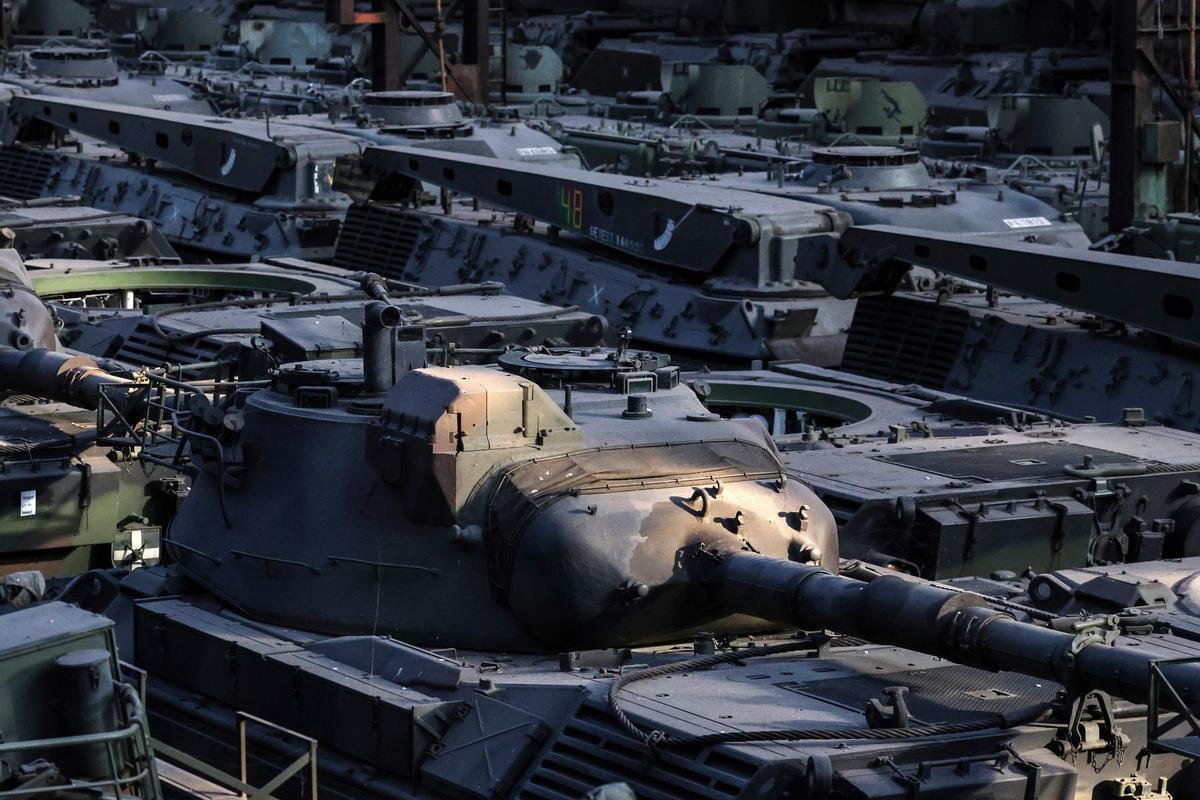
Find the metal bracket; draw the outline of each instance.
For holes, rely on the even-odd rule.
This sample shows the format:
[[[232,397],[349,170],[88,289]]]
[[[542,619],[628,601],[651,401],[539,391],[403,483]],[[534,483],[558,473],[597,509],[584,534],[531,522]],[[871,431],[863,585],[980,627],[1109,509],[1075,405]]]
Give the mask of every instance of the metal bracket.
[[[1117,725],[1111,698],[1107,693],[1100,691],[1090,691],[1074,699],[1068,724],[1062,728],[1050,747],[1060,757],[1075,755],[1082,752],[1107,754],[1119,760],[1129,741]],[[1095,707],[1099,712],[1099,721],[1084,721],[1084,715],[1089,707]]]
[[[869,727],[874,728],[904,729],[909,727],[910,719],[910,712],[907,706],[906,697],[910,687],[901,685],[887,687],[882,691],[887,698],[885,702],[873,697],[868,701],[864,711]]]
[[[1095,644],[1111,645],[1115,642],[1120,630],[1118,617],[1114,615],[1097,615],[1080,620],[1072,624],[1071,628],[1076,634],[1069,647],[1068,653],[1063,655],[1071,660],[1086,647]]]

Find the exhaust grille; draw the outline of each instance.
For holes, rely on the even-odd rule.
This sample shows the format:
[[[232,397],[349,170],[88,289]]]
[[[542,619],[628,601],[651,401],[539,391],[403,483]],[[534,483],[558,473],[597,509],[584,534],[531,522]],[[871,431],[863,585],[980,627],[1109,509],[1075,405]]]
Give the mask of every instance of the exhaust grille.
[[[0,195],[17,200],[25,201],[45,196],[50,174],[56,165],[56,157],[44,151],[14,147],[0,148]]]
[[[337,242],[333,259],[333,265],[347,269],[369,271],[394,279],[404,279],[405,270],[422,228],[420,217],[399,208],[381,205],[353,206],[347,215]]]
[[[119,350],[111,355],[116,359],[138,365],[154,367],[169,363],[180,364],[204,362],[214,360],[223,343],[206,338],[191,339],[170,344],[155,332],[152,326],[147,322],[141,322],[133,333],[123,341]]]
[[[861,298],[858,302],[846,345],[842,366],[844,370],[867,377],[898,383],[912,383],[938,389],[944,388],[950,372],[957,358],[971,317],[965,309],[893,296]]]

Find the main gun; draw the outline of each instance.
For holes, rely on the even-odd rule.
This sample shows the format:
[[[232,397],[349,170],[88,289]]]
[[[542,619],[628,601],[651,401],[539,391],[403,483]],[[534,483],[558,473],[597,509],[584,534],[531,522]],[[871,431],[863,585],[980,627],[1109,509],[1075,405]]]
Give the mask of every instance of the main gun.
[[[995,671],[1011,671],[1055,681],[1076,692],[1101,691],[1136,702],[1148,702],[1151,665],[1164,655],[1148,647],[1127,647],[1095,627],[1083,626],[1072,632],[1017,619],[1011,612],[994,607],[985,598],[905,576],[883,575],[868,581],[830,573],[819,566],[764,556],[756,553],[701,545],[691,553],[686,565],[691,578],[707,588],[712,602],[728,613],[744,613],[796,628],[822,629],[934,655],[954,662]],[[1161,663],[1160,670],[1177,695],[1174,705],[1191,705],[1200,699],[1200,663]]]

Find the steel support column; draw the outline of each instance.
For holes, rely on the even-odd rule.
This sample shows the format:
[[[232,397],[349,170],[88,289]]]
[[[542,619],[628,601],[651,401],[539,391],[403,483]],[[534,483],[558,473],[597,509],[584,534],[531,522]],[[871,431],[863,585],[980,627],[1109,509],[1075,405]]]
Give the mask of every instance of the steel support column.
[[[1114,233],[1122,231],[1133,222],[1135,205],[1138,140],[1137,86],[1138,0],[1112,0],[1112,11],[1110,81],[1111,87],[1109,230]]]

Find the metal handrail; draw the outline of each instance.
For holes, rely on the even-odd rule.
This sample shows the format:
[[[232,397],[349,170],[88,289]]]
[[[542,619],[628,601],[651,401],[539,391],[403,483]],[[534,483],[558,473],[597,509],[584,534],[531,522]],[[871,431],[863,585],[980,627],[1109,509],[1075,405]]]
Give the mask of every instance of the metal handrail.
[[[61,749],[76,746],[80,747],[121,741],[135,735],[139,727],[138,723],[134,722],[118,730],[97,733],[29,740],[19,740],[0,742],[0,753],[30,750]]]
[[[103,443],[113,446],[139,449],[139,458],[176,469],[187,438],[194,434],[178,425],[178,413],[185,395],[200,396],[215,403],[241,388],[267,386],[267,381],[229,381],[214,379],[192,383],[181,379],[185,371],[227,366],[228,362],[213,361],[194,364],[167,365],[142,372],[141,379],[133,383],[105,385],[100,387],[96,427]],[[116,397],[144,391],[148,394],[142,402],[144,413],[136,420],[127,419]],[[165,444],[176,445],[175,458],[169,461],[146,454],[145,450]],[[104,434],[112,426],[116,431]]]
[[[238,793],[246,800],[278,800],[272,793],[307,767],[309,786],[309,800],[318,800],[318,781],[317,740],[264,719],[239,711],[237,717],[239,753],[240,777],[236,777],[181,750],[158,740],[152,740],[153,748],[169,761],[174,762],[221,787]],[[246,730],[248,722],[266,727],[303,743],[308,748],[262,786],[256,787],[249,783],[248,747]]]
[[[272,797],[270,793],[282,785],[307,765],[309,769],[310,800],[318,800],[317,740],[264,719],[241,711],[237,711],[239,739],[241,777],[243,784],[248,780],[248,758],[246,738],[247,723],[252,722],[299,740],[308,745],[308,751],[297,758],[251,795],[249,800],[265,800]]]
[[[1044,173],[1056,173],[1062,171],[1036,155],[1024,154],[1018,157],[1006,168],[998,172],[998,177],[1002,180],[1017,174],[1023,177],[1028,175],[1030,166],[1040,170]]]

